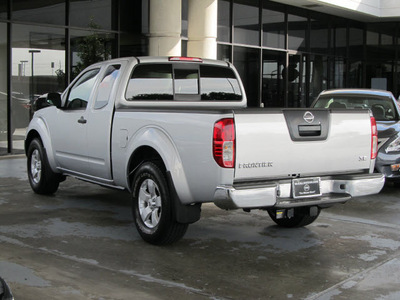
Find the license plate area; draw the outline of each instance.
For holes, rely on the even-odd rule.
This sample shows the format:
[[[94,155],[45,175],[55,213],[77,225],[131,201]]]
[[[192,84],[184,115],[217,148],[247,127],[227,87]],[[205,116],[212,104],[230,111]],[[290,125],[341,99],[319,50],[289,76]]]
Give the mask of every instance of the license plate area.
[[[292,179],[292,192],[293,198],[305,198],[319,196],[321,195],[320,187],[320,183],[321,181],[320,177],[314,177],[312,178],[311,178]]]

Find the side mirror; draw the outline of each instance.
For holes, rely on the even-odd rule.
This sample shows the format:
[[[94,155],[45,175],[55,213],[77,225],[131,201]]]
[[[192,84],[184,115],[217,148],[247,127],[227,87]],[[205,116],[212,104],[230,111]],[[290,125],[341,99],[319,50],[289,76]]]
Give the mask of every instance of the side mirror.
[[[48,93],[41,96],[33,102],[33,111],[36,111],[46,107],[54,105],[55,106],[59,108],[61,107],[61,96],[59,93],[51,92],[53,93]]]

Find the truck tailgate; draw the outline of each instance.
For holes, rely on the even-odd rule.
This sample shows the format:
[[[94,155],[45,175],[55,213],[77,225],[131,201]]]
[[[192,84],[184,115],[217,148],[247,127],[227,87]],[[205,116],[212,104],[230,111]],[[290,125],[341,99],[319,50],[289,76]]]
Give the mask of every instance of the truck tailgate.
[[[371,165],[371,123],[369,111],[342,111],[290,109],[272,110],[261,109],[259,110],[235,111],[236,148],[235,181],[241,181],[300,177],[355,172],[363,170],[369,170]]]

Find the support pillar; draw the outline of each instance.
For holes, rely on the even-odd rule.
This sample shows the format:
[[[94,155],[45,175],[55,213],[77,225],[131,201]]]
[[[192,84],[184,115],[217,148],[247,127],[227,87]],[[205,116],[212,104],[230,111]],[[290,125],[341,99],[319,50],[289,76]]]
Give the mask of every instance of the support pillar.
[[[217,36],[218,0],[189,0],[188,5],[188,51],[187,49],[188,56],[215,59],[217,58],[217,45],[216,40]]]
[[[149,56],[181,56],[181,0],[150,0],[150,18],[149,31],[150,35],[149,40]]]

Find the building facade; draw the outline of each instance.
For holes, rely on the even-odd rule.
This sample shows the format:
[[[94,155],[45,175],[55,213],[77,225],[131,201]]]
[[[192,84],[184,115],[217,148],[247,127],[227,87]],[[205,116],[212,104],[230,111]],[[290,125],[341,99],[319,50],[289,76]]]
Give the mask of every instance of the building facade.
[[[123,56],[157,55],[164,56],[192,56],[225,60],[233,63],[241,75],[249,101],[249,107],[307,107],[320,91],[331,88],[377,88],[392,91],[396,98],[400,92],[400,62],[399,58],[400,30],[400,5],[399,1],[378,0],[184,0],[3,0],[0,4],[0,154],[22,152],[24,133],[32,113],[30,105],[35,97],[48,91],[62,91],[71,80],[87,65],[96,61]]]

